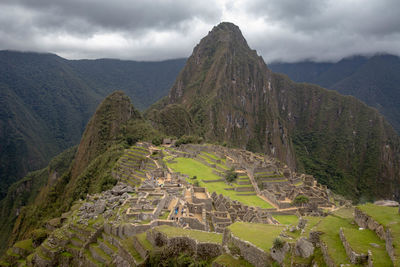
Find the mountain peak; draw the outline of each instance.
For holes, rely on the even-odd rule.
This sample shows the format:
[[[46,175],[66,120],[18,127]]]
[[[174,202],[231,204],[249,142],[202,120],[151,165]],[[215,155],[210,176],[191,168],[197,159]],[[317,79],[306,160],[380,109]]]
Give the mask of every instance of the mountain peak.
[[[254,81],[256,73],[260,72],[260,76],[265,76],[269,71],[261,57],[258,56],[255,50],[251,50],[237,25],[227,22],[222,22],[211,30],[200,42],[194,49],[192,54],[187,61],[185,67],[178,77],[169,94],[169,104],[186,102],[186,105],[191,105],[191,98],[193,101],[193,95],[210,96],[215,95],[227,86],[225,84],[232,84],[232,81],[236,81],[246,83],[250,80]],[[248,66],[258,66],[251,70],[247,69]],[[241,87],[237,83],[235,87]],[[268,77],[263,77],[267,81]]]
[[[216,34],[220,34],[223,33],[232,36],[239,36],[243,38],[243,36],[238,26],[232,23],[228,22],[222,22],[216,26],[214,26],[210,33]]]
[[[79,175],[95,157],[104,152],[111,141],[116,140],[120,133],[121,129],[126,122],[132,118],[141,118],[140,114],[133,106],[129,97],[122,91],[115,91],[105,98],[103,101],[98,107],[96,111],[88,123],[84,132],[75,157],[75,163],[73,167],[72,174],[75,177]]]
[[[221,44],[223,43],[227,44],[231,44],[235,46],[245,46],[246,49],[250,49],[249,48],[246,41],[242,34],[242,33],[238,26],[232,23],[228,22],[222,22],[218,25],[213,27],[213,28],[206,37],[204,37],[194,51],[199,47],[202,47],[211,43],[217,43]]]

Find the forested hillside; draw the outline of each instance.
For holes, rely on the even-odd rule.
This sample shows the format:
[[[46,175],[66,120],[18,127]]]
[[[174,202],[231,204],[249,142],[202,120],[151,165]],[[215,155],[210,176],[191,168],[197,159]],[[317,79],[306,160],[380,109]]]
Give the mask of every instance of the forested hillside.
[[[29,171],[36,170],[45,166],[52,157],[69,147],[78,143],[88,119],[93,113],[96,107],[105,96],[116,90],[122,90],[133,99],[133,103],[142,110],[162,96],[166,95],[173,81],[186,60],[181,59],[159,62],[141,62],[106,59],[102,60],[78,60],[70,61],[53,54],[26,53],[7,51],[0,51],[0,189],[0,199],[4,197],[10,184],[23,176]]]

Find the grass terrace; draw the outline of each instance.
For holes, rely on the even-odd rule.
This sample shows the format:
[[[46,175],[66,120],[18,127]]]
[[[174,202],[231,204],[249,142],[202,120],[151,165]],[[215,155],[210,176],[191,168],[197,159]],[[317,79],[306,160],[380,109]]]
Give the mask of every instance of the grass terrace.
[[[273,245],[273,240],[284,230],[284,226],[277,225],[261,224],[250,223],[240,222],[236,222],[233,224],[227,227],[232,231],[233,235],[243,240],[246,240],[267,252],[269,252],[269,250]]]
[[[371,217],[379,223],[385,227],[385,229],[390,228],[393,237],[393,245],[395,252],[396,256],[396,260],[395,265],[398,266],[400,265],[400,215],[398,212],[398,207],[387,207],[374,205],[369,203],[362,205],[356,207]]]
[[[147,240],[146,236],[146,232],[142,232],[144,233],[139,234],[136,236],[138,240],[145,248],[145,249],[149,250],[149,251],[153,249],[153,247],[151,243]]]
[[[345,237],[352,249],[356,252],[360,254],[362,253],[367,254],[369,249],[371,250],[374,264],[376,267],[380,266],[384,267],[389,266],[393,266],[392,262],[389,256],[386,251],[385,242],[379,239],[379,237],[372,230],[366,229],[362,230],[356,229],[342,228]],[[379,247],[374,247],[376,246],[370,245],[373,243],[379,245]]]
[[[295,215],[274,215],[272,216],[282,224],[287,225],[297,225],[299,218]]]
[[[207,181],[224,179],[213,172],[213,169],[194,159],[190,158],[185,158],[179,157],[175,159],[176,163],[166,163],[173,171],[188,175],[190,177],[197,176],[197,181],[199,181],[199,185],[206,188],[210,193],[215,192],[218,194],[222,194],[229,197],[233,200],[237,200],[241,202],[246,205],[259,207],[264,208],[273,208],[273,206],[259,197],[255,195],[251,195],[247,196],[243,195],[240,195],[240,193],[233,190],[224,190],[228,188],[234,188],[223,182],[214,182],[208,183],[202,182],[202,180]],[[192,183],[195,181],[192,179],[187,179],[188,182]]]
[[[344,247],[340,238],[339,233],[340,227],[345,227],[351,229],[358,229],[350,223],[350,220],[346,219],[336,216],[328,216],[320,221],[317,227],[318,230],[325,233],[321,235],[321,240],[327,245],[328,249],[328,253],[338,267],[342,264],[351,264],[348,258]]]
[[[189,237],[196,240],[200,242],[208,242],[221,244],[222,242],[222,234],[219,234],[215,233],[196,230],[186,229],[175,227],[170,226],[166,225],[164,225],[153,228],[165,234],[169,237],[185,237],[183,236]]]

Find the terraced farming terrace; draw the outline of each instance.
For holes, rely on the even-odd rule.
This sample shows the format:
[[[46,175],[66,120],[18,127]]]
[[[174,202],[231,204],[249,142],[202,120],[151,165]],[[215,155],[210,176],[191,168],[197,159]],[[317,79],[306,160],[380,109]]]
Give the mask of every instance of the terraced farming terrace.
[[[83,266],[172,266],[177,263],[166,260],[174,259],[183,261],[187,264],[195,262],[204,266],[360,266],[399,266],[400,217],[397,207],[386,207],[369,204],[353,207],[316,182],[312,176],[295,173],[275,159],[241,150],[212,145],[154,146],[148,143],[139,143],[127,149],[114,165],[112,174],[119,182],[111,189],[76,202],[69,212],[49,221],[41,231],[32,234],[32,238],[20,241],[7,251],[7,255],[1,266]]]

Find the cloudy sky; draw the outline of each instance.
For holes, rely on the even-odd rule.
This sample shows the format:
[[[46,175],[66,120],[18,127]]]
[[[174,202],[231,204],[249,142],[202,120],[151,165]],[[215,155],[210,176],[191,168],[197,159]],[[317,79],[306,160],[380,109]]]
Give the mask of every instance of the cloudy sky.
[[[278,61],[295,61],[307,59],[318,61],[334,61],[349,55],[382,52],[400,55],[400,0],[394,0],[216,0],[189,1],[185,0],[0,0],[0,49],[51,52],[70,59],[87,58],[115,58],[139,60],[159,60],[189,56],[193,48],[212,27],[222,21],[230,21],[239,26],[248,42],[267,62]]]

